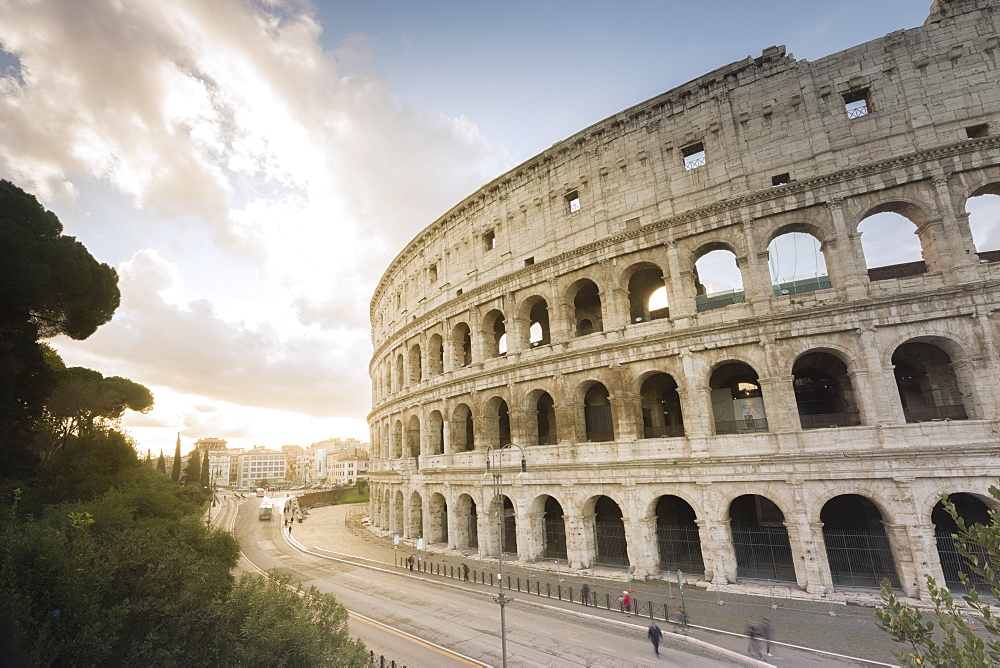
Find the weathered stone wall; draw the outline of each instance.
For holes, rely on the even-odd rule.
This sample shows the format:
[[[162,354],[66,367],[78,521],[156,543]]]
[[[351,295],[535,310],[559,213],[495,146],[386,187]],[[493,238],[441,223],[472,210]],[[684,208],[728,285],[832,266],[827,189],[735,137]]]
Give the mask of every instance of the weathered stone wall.
[[[532,475],[504,491],[514,504],[518,558],[531,562],[545,551],[543,505],[552,496],[563,508],[569,567],[588,568],[595,561],[595,498],[610,497],[621,509],[629,563],[640,576],[657,574],[657,500],[665,494],[683,499],[694,510],[707,578],[725,584],[739,571],[730,533],[730,504],[744,494],[767,498],[781,510],[794,558],[795,581],[807,591],[833,590],[820,515],[825,504],[842,494],[863,496],[878,508],[902,588],[919,594],[924,574],[941,575],[930,516],[940,492],[979,495],[1000,475],[998,452],[1000,265],[973,244],[965,205],[970,196],[1000,192],[999,1],[950,0],[920,26],[811,62],[797,61],[780,46],[717,70],[608,119],[554,146],[471,195],[415,238],[388,268],[373,298],[372,516],[378,526],[409,535],[424,535],[452,547],[496,544],[493,486],[482,484],[486,448],[513,442],[524,446]],[[857,225],[871,214],[896,211],[913,222],[923,254],[923,273],[884,280],[870,278]],[[786,232],[807,232],[820,241],[830,286],[799,294],[777,295],[767,266],[769,242]],[[708,311],[698,300],[695,261],[715,248],[733,251],[742,277],[744,301]],[[842,405],[837,429],[807,422],[796,388],[808,359],[837,370]],[[750,368],[766,418],[720,420],[718,373]],[[650,380],[672,378],[683,423],[668,433],[650,427]],[[648,274],[665,285],[670,312],[635,311],[635,280]],[[903,358],[926,370],[921,406],[904,404]],[[592,392],[603,388],[610,407],[610,442],[593,425],[602,403]],[[541,311],[547,318],[548,338],[533,341],[528,329]],[[684,156],[701,145],[706,163],[686,169]],[[850,119],[846,102],[865,101],[868,111]],[[551,398],[551,419],[539,421],[542,394]],[[541,434],[543,421],[552,425],[551,443]],[[467,357],[462,345],[466,327],[472,341]]]

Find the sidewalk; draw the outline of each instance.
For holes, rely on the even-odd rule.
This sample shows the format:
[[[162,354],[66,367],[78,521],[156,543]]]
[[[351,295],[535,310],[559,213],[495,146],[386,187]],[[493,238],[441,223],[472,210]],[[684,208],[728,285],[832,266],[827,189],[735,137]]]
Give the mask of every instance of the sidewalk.
[[[695,636],[704,628],[743,636],[748,620],[770,619],[774,630],[774,641],[895,665],[896,644],[877,628],[872,607],[813,598],[789,585],[726,586],[719,588],[703,582],[686,582],[681,593],[674,578],[667,580],[629,581],[626,570],[595,569],[582,573],[568,571],[565,566],[549,562],[526,565],[504,559],[505,586],[516,594],[538,596],[581,606],[581,586],[587,582],[597,605],[593,612],[623,617],[617,598],[628,589],[642,618],[648,619],[651,613],[666,631],[674,630],[674,615],[683,603]],[[375,535],[361,520],[367,516],[367,506],[327,506],[308,509],[304,522],[295,522],[292,534],[298,542],[323,550],[372,560],[391,568],[407,569],[406,558],[414,556],[414,567],[425,573],[460,582],[463,562],[469,566],[471,579],[494,586],[498,559],[443,549],[417,551],[409,540],[393,550],[391,537]],[[664,624],[664,611],[670,613],[670,623]],[[868,597],[873,602],[879,599],[875,593]]]

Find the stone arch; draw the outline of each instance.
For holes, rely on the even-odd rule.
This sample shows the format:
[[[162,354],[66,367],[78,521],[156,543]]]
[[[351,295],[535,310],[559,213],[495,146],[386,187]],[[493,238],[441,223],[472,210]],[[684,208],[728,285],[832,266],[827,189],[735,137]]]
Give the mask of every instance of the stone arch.
[[[960,346],[953,340],[935,336],[923,336],[912,338],[897,346],[893,351],[891,359],[897,388],[907,423],[937,420],[963,420],[969,417],[964,397],[965,393],[954,368],[955,360],[947,351],[957,352],[964,357]]]
[[[408,359],[409,373],[408,384],[418,384],[423,378],[423,374],[421,352],[421,348],[418,343],[414,343],[409,350]]]
[[[409,496],[409,503],[407,508],[406,527],[405,531],[407,536],[413,538],[423,537],[423,516],[422,499],[421,494],[414,489]]]
[[[529,392],[525,398],[525,420],[524,424],[525,436],[528,443],[534,445],[555,445],[558,441],[558,437],[555,405],[554,400],[550,393],[541,389],[536,389]]]
[[[518,520],[515,505],[510,497],[502,493],[494,496],[490,504],[489,519],[494,523],[493,538],[487,548],[489,554],[496,555],[502,550],[504,555],[518,555]],[[502,525],[502,530],[498,529]]]
[[[815,348],[800,354],[792,365],[793,387],[801,428],[806,429],[829,427],[853,426],[862,424],[860,409],[856,400],[848,366],[842,358],[839,351],[820,348]]]
[[[1000,261],[1000,227],[997,223],[1000,219],[1000,181],[984,183],[970,193],[963,203],[963,209],[967,214],[974,247],[981,263],[990,263]]]
[[[429,377],[440,375],[444,370],[444,344],[442,336],[438,333],[434,333],[429,337],[427,349],[427,372]]]
[[[789,538],[785,524],[785,513],[769,498],[755,494],[744,494],[733,499],[729,506],[730,529],[737,563],[737,578],[766,579],[795,582],[796,576]]]
[[[468,452],[475,449],[473,416],[470,407],[464,403],[459,403],[452,408],[449,429],[451,452],[456,453]]]
[[[466,322],[459,322],[452,329],[450,340],[452,351],[452,368],[456,369],[469,366],[473,361],[473,351],[471,330],[469,326]]]
[[[480,413],[480,436],[482,440],[481,447],[500,447],[511,442],[511,426],[509,406],[506,400],[500,396],[494,396],[485,402]]]
[[[784,225],[775,230],[769,240],[766,250],[773,291],[775,296],[802,294],[831,287],[830,275],[827,268],[829,259],[826,255],[826,236],[824,230],[814,224],[799,222]],[[811,255],[811,273],[808,256],[800,264],[800,257]]]
[[[404,496],[402,490],[397,490],[394,496],[392,507],[392,513],[391,528],[392,532],[401,536],[405,536],[405,509]]]
[[[533,295],[523,300],[519,308],[519,319],[523,324],[523,330],[520,334],[522,348],[533,348],[551,343],[551,335],[549,309],[547,301],[541,295]]]
[[[392,439],[392,452],[391,457],[394,459],[399,459],[403,457],[403,427],[401,419],[396,419],[393,424]]]
[[[691,254],[690,269],[694,283],[695,301],[695,308],[697,312],[709,311],[745,301],[744,288],[746,281],[738,260],[739,256],[732,245],[723,241],[711,241],[701,245]],[[727,272],[722,266],[728,267],[732,265]],[[725,287],[731,283],[735,284],[731,287]],[[735,285],[737,278],[739,283]]]
[[[404,360],[402,353],[397,353],[395,365],[394,384],[396,391],[401,390],[405,387]]]
[[[571,306],[573,315],[572,325],[575,336],[582,336],[597,332],[603,331],[603,322],[602,299],[598,284],[588,278],[582,278],[572,283],[567,290],[568,302]]]
[[[413,414],[409,419],[407,424],[406,443],[406,457],[413,458],[418,458],[420,454],[421,428],[419,417]]]
[[[862,236],[860,242],[870,280],[875,281],[896,278],[904,278],[928,272],[937,272],[942,270],[937,243],[930,226],[926,224],[930,218],[925,205],[914,200],[899,198],[893,198],[867,206],[857,220],[853,228]],[[872,223],[885,225],[893,219],[879,214],[893,214],[901,216],[914,225],[913,233],[917,235],[920,248],[920,259],[906,257],[902,257],[887,265],[872,262],[869,257],[877,252],[865,235],[869,232],[861,227],[872,227]],[[894,245],[899,247],[901,242],[897,237]],[[906,229],[895,223],[895,229]],[[868,226],[863,224],[870,219]]]
[[[529,514],[540,517],[540,521],[534,524],[535,535],[534,540],[540,547],[540,557],[547,560],[560,561],[566,561],[568,557],[567,540],[565,522],[565,512],[559,501],[553,496],[546,494],[541,494],[531,502]]]
[[[638,387],[641,415],[641,433],[643,438],[680,437],[685,435],[678,385],[672,375],[658,371],[645,374],[640,377]]]
[[[888,578],[895,588],[900,586],[892,549],[885,531],[883,515],[877,505],[868,497],[857,494],[841,494],[830,499],[824,504],[819,517],[823,525],[823,535],[832,581],[835,586],[877,588],[882,579]]]
[[[455,546],[460,549],[478,549],[479,545],[478,534],[478,518],[476,501],[469,494],[464,493],[459,495],[454,505],[454,524],[453,531],[455,535]]]
[[[447,544],[449,540],[448,535],[449,528],[448,521],[448,505],[444,495],[439,492],[434,492],[430,497],[428,504],[428,534],[426,537],[428,543],[442,543]]]
[[[583,438],[578,440],[590,442],[613,441],[615,438],[614,417],[610,394],[606,386],[598,381],[592,380],[582,383],[579,387],[577,393],[581,400],[583,414],[582,416]]]
[[[934,528],[936,546],[946,586],[950,589],[961,591],[966,590],[966,586],[959,574],[964,573],[969,583],[979,591],[989,591],[990,582],[977,572],[968,556],[975,556],[979,564],[989,563],[988,551],[981,545],[971,542],[965,544],[966,555],[962,553],[955,536],[960,534],[958,524],[947,510],[943,501],[939,499],[930,513],[931,522]],[[983,495],[964,492],[949,493],[948,499],[960,519],[969,527],[975,524],[988,526],[993,522],[990,513],[990,506]]]
[[[629,322],[633,324],[669,317],[669,305],[660,306],[655,303],[651,304],[655,294],[662,297],[666,303],[666,288],[663,269],[655,263],[644,261],[630,266],[623,273],[622,284],[628,294],[629,306]]]
[[[757,371],[749,363],[730,360],[714,366],[709,382],[716,435],[768,431],[767,417],[762,390]]]
[[[444,454],[444,426],[442,414],[439,410],[432,410],[428,416],[427,441],[427,455],[439,455]]]
[[[488,342],[488,348],[486,352],[489,357],[496,357],[505,355],[507,352],[507,336],[505,316],[499,309],[491,309],[484,317],[482,323],[482,331],[484,339]]]
[[[594,553],[593,562],[598,565],[628,568],[630,564],[628,554],[628,547],[624,523],[624,515],[621,505],[612,497],[605,495],[596,495],[586,501],[584,516],[592,517],[592,524],[590,528],[593,534]]]
[[[687,501],[678,496],[666,494],[657,497],[653,511],[655,519],[658,564],[661,571],[670,572],[680,570],[686,573],[701,574],[705,571],[699,530],[695,510]]]

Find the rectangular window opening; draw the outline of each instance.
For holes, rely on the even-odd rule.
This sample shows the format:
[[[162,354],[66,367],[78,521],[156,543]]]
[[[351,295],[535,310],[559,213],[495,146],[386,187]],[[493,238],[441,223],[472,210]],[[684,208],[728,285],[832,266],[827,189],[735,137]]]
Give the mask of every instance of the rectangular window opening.
[[[460,296],[463,294],[463,290],[462,288],[458,288],[456,291],[456,296]]]
[[[982,138],[988,136],[989,124],[987,123],[966,127],[967,137],[971,139],[978,138]]]
[[[785,185],[791,182],[790,175],[789,173],[783,173],[772,177],[772,187],[776,187],[780,186]]]
[[[496,236],[494,231],[490,230],[483,235],[484,246],[486,251],[490,251],[496,248]]]
[[[844,94],[843,98],[848,118],[852,119],[861,117],[866,115],[873,111],[869,96],[870,90],[866,88],[857,90]]]
[[[575,191],[570,193],[565,196],[570,213],[574,213],[580,211],[581,205],[578,193]]]
[[[430,265],[429,270],[429,279],[432,284],[438,280],[438,275],[436,263]]]
[[[534,264],[534,259],[533,257],[529,257],[524,260],[524,266],[530,266]]]
[[[682,148],[682,152],[685,170],[691,170],[697,168],[706,164],[706,154],[703,142],[699,142]]]

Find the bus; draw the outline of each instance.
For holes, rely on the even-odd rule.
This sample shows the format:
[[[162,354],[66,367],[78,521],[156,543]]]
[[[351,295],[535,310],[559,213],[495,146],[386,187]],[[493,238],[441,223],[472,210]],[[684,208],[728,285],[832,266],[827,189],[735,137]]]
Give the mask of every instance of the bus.
[[[259,514],[258,516],[260,521],[270,521],[272,516],[273,506],[271,501],[267,499],[260,504],[259,510]]]

